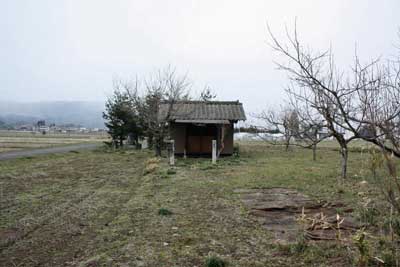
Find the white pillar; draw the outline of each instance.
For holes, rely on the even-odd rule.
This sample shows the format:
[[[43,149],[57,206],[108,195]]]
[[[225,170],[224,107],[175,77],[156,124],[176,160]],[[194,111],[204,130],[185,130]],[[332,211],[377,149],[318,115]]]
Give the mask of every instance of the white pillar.
[[[216,164],[217,156],[217,142],[216,140],[212,140],[212,163],[215,164]]]
[[[170,165],[175,165],[175,145],[174,140],[171,140],[170,143],[171,148],[170,149]]]

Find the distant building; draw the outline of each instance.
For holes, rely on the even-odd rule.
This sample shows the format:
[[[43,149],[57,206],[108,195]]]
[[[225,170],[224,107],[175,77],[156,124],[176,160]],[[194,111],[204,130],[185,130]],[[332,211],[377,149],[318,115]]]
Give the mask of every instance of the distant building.
[[[39,132],[49,132],[50,129],[49,126],[41,126],[37,128]]]
[[[16,130],[21,131],[31,131],[35,128],[31,125],[28,124],[24,125],[20,125],[15,127]]]
[[[331,135],[328,129],[327,128],[323,128],[319,130],[317,134],[318,135],[317,138],[320,139],[324,139],[330,136]]]

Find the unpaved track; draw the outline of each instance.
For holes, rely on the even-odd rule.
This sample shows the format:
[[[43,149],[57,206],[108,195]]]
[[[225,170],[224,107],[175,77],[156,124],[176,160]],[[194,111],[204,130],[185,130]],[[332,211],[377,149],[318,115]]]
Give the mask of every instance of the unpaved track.
[[[89,150],[95,149],[101,146],[103,144],[99,143],[88,143],[86,144],[79,144],[63,146],[38,149],[29,150],[17,151],[12,151],[8,152],[0,153],[0,161],[5,160],[20,158],[27,157],[33,157],[33,156],[49,154],[64,153],[82,149]]]

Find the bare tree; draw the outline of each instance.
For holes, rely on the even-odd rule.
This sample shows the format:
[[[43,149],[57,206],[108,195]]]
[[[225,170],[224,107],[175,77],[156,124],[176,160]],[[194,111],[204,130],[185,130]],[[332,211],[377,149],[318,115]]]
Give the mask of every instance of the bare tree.
[[[299,123],[297,138],[301,141],[297,145],[307,148],[311,148],[313,152],[313,160],[316,161],[317,145],[324,140],[331,137],[331,133],[323,130],[327,130],[325,121],[323,117],[314,109],[310,107],[309,103],[303,101],[299,103],[298,99],[289,94],[290,103],[297,115]]]
[[[275,110],[271,109],[267,111],[264,111],[254,117],[258,118],[256,119],[262,120],[266,125],[264,130],[263,128],[263,132],[268,131],[282,134],[284,138],[284,144],[286,151],[288,151],[291,141],[297,137],[299,132],[299,122],[298,117],[296,111],[292,109],[288,106],[281,106],[279,110]],[[259,135],[263,140],[273,144],[283,144],[280,142],[276,142],[276,140],[269,140],[268,138],[264,138],[263,135]]]
[[[356,54],[354,65],[347,76],[337,70],[330,50],[323,53],[314,53],[306,49],[299,43],[296,27],[292,35],[286,31],[289,45],[285,45],[279,42],[268,28],[272,41],[272,47],[290,62],[286,64],[278,63],[279,68],[287,72],[291,81],[297,86],[288,89],[289,96],[297,102],[310,107],[318,112],[323,118],[331,134],[339,142],[342,158],[342,178],[346,177],[348,150],[348,143],[355,139],[362,139],[378,146],[381,150],[386,163],[389,176],[384,179],[381,187],[384,195],[394,209],[400,214],[400,182],[398,176],[394,157],[400,158],[400,56],[394,60],[390,60],[383,64],[381,60],[373,60],[366,64],[361,64]]]
[[[365,117],[366,111],[360,113],[358,100],[360,89],[373,83],[375,81],[368,79],[359,79],[360,75],[364,78],[363,74],[369,72],[371,68],[375,65],[376,61],[359,68],[357,72],[353,72],[354,76],[344,77],[343,73],[338,71],[333,58],[331,50],[320,53],[314,53],[305,48],[299,43],[296,26],[292,36],[286,31],[289,45],[285,45],[279,42],[268,27],[272,42],[273,49],[285,57],[289,61],[287,64],[277,63],[278,67],[282,70],[286,71],[290,79],[297,87],[289,87],[287,91],[296,101],[305,103],[310,107],[316,110],[323,118],[326,126],[330,133],[336,140],[340,146],[341,162],[341,177],[345,178],[347,174],[348,148],[348,144],[355,139],[360,138],[359,133],[362,126],[361,120]],[[357,116],[360,120],[354,120]]]
[[[313,52],[301,45],[295,24],[294,32],[291,34],[286,30],[288,45],[280,43],[268,27],[272,42],[273,49],[285,57],[290,62],[286,64],[278,63],[278,67],[288,73],[290,80],[297,86],[288,89],[289,94],[295,99],[300,102],[306,103],[311,107],[319,112],[326,122],[326,126],[339,144],[342,158],[342,177],[345,178],[347,171],[348,143],[355,139],[363,139],[379,146],[385,151],[399,157],[398,143],[394,140],[397,122],[400,112],[400,60],[391,61],[385,65],[380,63],[380,60],[373,60],[366,64],[361,64],[357,56],[355,55],[354,66],[347,75],[339,71],[335,64],[331,50],[320,53]],[[365,135],[365,129],[370,129],[370,133]],[[391,140],[388,145],[387,139]]]
[[[145,81],[146,91],[143,102],[142,115],[146,123],[147,131],[146,131],[153,144],[155,150],[156,156],[160,156],[165,143],[165,140],[169,132],[169,126],[168,121],[173,112],[174,105],[178,100],[189,99],[189,92],[188,90],[190,85],[186,75],[182,76],[178,76],[175,69],[169,67],[162,71],[158,71],[156,75]],[[169,106],[161,121],[158,117],[159,109],[161,103],[165,103]]]
[[[367,115],[362,118],[354,118],[362,122],[368,131],[361,133],[363,139],[379,146],[381,150],[388,172],[388,177],[382,180],[381,187],[382,193],[395,211],[400,215],[400,184],[395,157],[400,158],[400,54],[397,59],[391,60],[384,65],[378,65],[371,71],[366,74],[369,78],[360,77],[364,79],[370,79],[373,77],[379,76],[374,84],[364,87],[360,91],[360,109],[365,111]]]
[[[168,137],[169,131],[169,126],[168,122],[170,117],[174,111],[174,105],[177,101],[190,99],[189,92],[190,83],[185,75],[179,76],[174,68],[168,66],[166,69],[159,70],[151,75],[146,79],[139,79],[137,76],[134,81],[128,82],[119,81],[117,84],[120,91],[123,91],[125,95],[129,97],[130,103],[134,106],[139,118],[138,122],[143,130],[145,136],[148,140],[149,147],[154,149],[156,156],[161,156],[161,152],[165,145],[165,141]],[[158,119],[160,103],[168,104],[168,110],[164,112],[162,120]]]
[[[306,103],[300,102],[289,94],[290,102],[284,106],[281,107],[279,111],[275,110],[270,110],[266,112],[265,111],[258,115],[256,115],[256,118],[260,119],[267,125],[260,130],[260,127],[253,126],[253,129],[258,129],[258,132],[268,132],[281,133],[284,138],[284,144],[287,151],[290,146],[297,146],[305,148],[312,149],[313,153],[313,160],[316,161],[316,155],[317,145],[322,141],[332,136],[329,131],[326,131],[326,124],[322,116]],[[277,145],[282,143],[265,137],[259,133],[259,137],[268,143]]]
[[[358,116],[351,119],[361,123],[368,132],[359,132],[360,138],[377,145],[387,152],[400,158],[400,138],[399,134],[400,112],[400,60],[389,62],[386,65],[376,64],[373,69],[366,73],[360,74],[360,79],[374,80],[374,83],[370,83],[360,89],[358,93],[359,97],[359,106],[360,114],[364,114],[364,116]]]
[[[209,101],[214,100],[217,96],[212,90],[210,86],[207,85],[200,94],[200,100],[203,101]]]

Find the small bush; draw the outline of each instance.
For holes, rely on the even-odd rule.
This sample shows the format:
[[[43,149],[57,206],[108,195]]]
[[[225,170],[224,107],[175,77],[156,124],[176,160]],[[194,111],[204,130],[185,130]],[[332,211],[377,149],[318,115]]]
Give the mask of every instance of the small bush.
[[[397,260],[395,253],[392,252],[394,251],[384,251],[381,257],[384,263],[383,262],[383,266],[387,267],[396,266],[396,258]]]
[[[344,194],[345,192],[346,191],[344,186],[342,185],[338,185],[336,189],[338,194]]]
[[[108,141],[104,141],[103,144],[108,148],[112,148],[113,147],[113,143]]]
[[[162,179],[166,179],[170,177],[165,173],[163,172],[161,173],[159,173],[158,177]]]
[[[233,156],[235,157],[239,157],[240,153],[240,148],[238,144],[235,144],[233,150]]]
[[[400,217],[396,216],[391,217],[393,218],[386,218],[383,224],[383,228],[386,232],[390,234],[390,231],[393,231],[393,234],[398,236],[399,238],[400,236]]]
[[[146,165],[156,164],[160,162],[160,159],[156,157],[152,158],[151,158],[146,161]]]
[[[201,164],[199,169],[202,170],[210,170],[215,169],[217,165],[210,163],[212,162],[208,162],[204,164]]]
[[[373,207],[364,207],[360,208],[359,213],[360,220],[364,223],[371,226],[376,226],[380,218],[380,214],[379,210],[375,207],[371,206]]]
[[[143,174],[146,175],[150,173],[152,173],[158,168],[158,164],[154,163],[151,163],[147,165],[146,166],[144,170]]]
[[[158,210],[158,214],[162,216],[168,216],[173,214],[172,211],[169,210],[165,208],[161,208]]]
[[[356,247],[357,247],[359,254],[357,261],[358,266],[367,266],[367,265],[370,260],[370,252],[371,248],[369,243],[367,240],[367,236],[366,231],[365,233],[363,229],[360,229],[353,237],[353,242]]]
[[[303,234],[301,234],[297,237],[297,241],[292,243],[284,244],[278,244],[278,246],[277,247],[280,252],[285,255],[291,255],[302,254],[306,252],[308,250],[309,246],[309,245]]]
[[[304,253],[307,249],[308,248],[308,244],[307,244],[305,239],[302,235],[297,241],[297,242],[292,245],[291,248],[291,252],[294,254],[300,254]]]
[[[176,174],[176,170],[171,168],[172,169],[168,169],[167,171],[167,175],[172,175]]]
[[[395,217],[392,221],[392,228],[394,233],[399,237],[400,237],[400,217]]]
[[[382,235],[378,241],[378,243],[376,249],[376,256],[382,260],[384,262],[379,266],[386,266],[384,267],[397,266],[396,261],[398,257],[397,253],[397,246],[396,242],[391,242],[393,241],[389,238],[383,236]]]
[[[227,266],[226,262],[220,258],[215,256],[213,256],[209,257],[206,261],[205,266],[208,267],[223,267]]]

